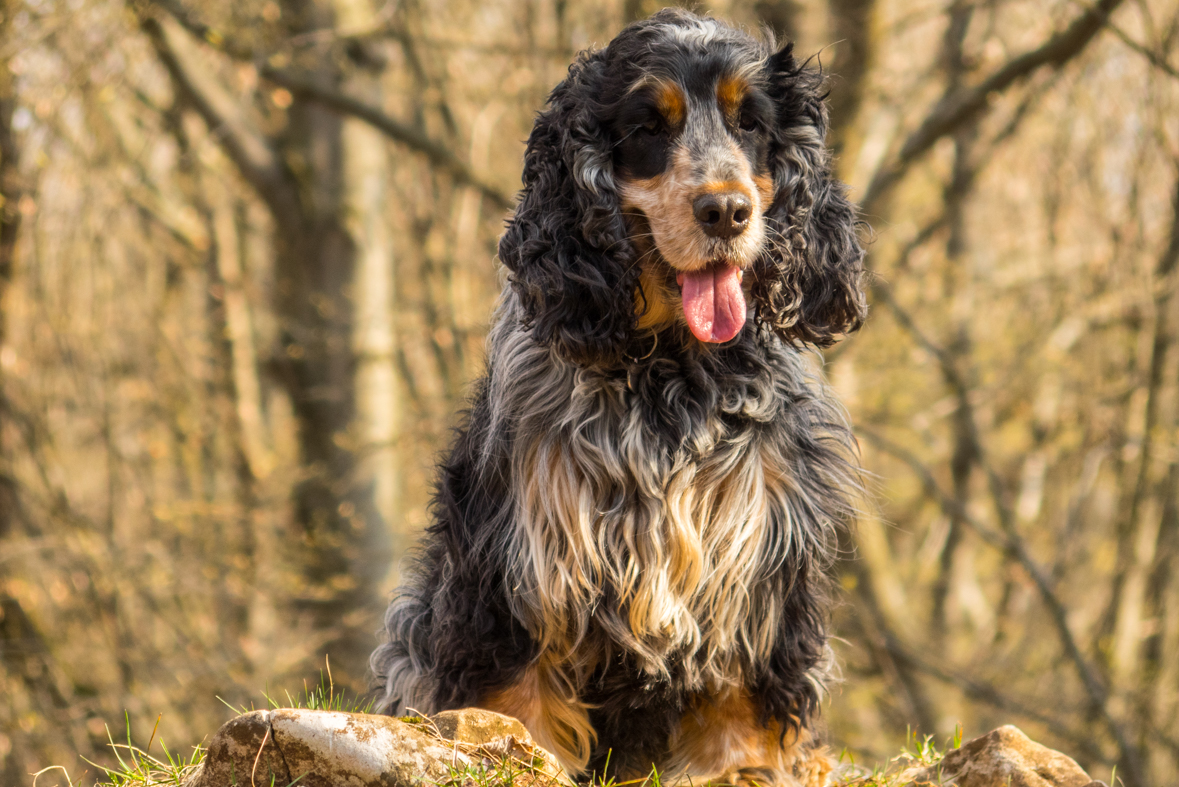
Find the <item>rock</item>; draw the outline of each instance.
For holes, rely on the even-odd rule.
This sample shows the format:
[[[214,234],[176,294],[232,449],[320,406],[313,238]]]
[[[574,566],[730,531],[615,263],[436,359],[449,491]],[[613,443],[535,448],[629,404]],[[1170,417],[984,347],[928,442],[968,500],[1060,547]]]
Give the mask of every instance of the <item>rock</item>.
[[[954,785],[958,787],[1104,787],[1103,783],[1095,781],[1071,758],[1032,741],[1018,728],[1007,725],[966,743],[947,754],[938,765],[911,769],[902,774],[903,784]]]
[[[271,736],[270,713],[266,711],[254,711],[232,719],[221,727],[210,742],[202,766],[188,783],[194,787],[211,787],[215,785],[250,784],[270,785],[272,777],[276,785],[286,785],[290,780],[286,768]]]
[[[408,787],[461,784],[466,769],[510,767],[518,774],[515,782],[521,786],[553,784],[567,779],[551,755],[535,745],[519,721],[486,711],[468,710],[413,722],[383,716],[297,709],[245,713],[227,723],[214,735],[202,766],[185,782],[184,787],[227,787],[244,785],[284,787],[294,781],[300,787]]]
[[[532,740],[524,725],[515,718],[494,712],[471,708],[461,710],[445,711],[429,717],[441,737],[450,740],[456,740],[476,745],[485,744],[509,735],[515,736],[518,740],[526,740],[531,744]]]
[[[469,708],[460,710],[441,712],[429,718],[434,729],[442,738],[478,746],[484,756],[501,759],[508,757],[523,761],[535,760],[534,764],[541,772],[562,780],[569,781],[554,755],[536,744],[523,724],[513,717],[477,708]]]
[[[405,720],[365,714],[289,709],[247,713],[228,722],[214,735],[202,766],[184,783],[184,787],[286,787],[293,782],[299,787],[472,787],[481,782],[468,777],[472,770],[511,769],[484,781],[488,783],[510,783],[515,787],[562,787],[571,783],[552,755],[536,744],[522,724],[514,718],[478,709],[444,712],[429,718]],[[938,765],[907,769],[895,783],[909,785],[954,785],[958,787],[1105,787],[1088,776],[1071,758],[1035,743],[1015,727],[1004,726],[949,752]]]

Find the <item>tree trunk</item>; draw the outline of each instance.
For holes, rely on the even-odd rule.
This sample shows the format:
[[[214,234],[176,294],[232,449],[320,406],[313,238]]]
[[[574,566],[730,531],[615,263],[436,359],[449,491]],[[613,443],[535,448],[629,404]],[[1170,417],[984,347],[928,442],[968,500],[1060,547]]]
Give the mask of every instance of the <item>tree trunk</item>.
[[[173,20],[144,16],[142,22],[184,102],[198,112],[245,179],[258,191],[275,222],[275,310],[279,325],[278,347],[269,365],[289,396],[297,425],[300,474],[293,491],[294,529],[285,543],[296,574],[287,594],[296,618],[315,634],[308,644],[321,654],[331,654],[335,678],[360,683],[383,605],[377,587],[391,563],[387,519],[393,513],[395,474],[390,458],[393,422],[391,315],[389,311],[392,257],[383,217],[384,159],[375,134],[301,94],[290,98],[286,126],[272,137],[264,136],[203,60],[205,56]],[[333,47],[309,49],[294,65],[313,80],[338,90],[348,69],[363,59]],[[333,29],[336,13],[310,0],[288,0],[281,7],[281,17],[291,38]],[[379,106],[379,84],[373,76],[369,88]]]
[[[303,476],[294,490],[301,586],[296,591],[296,608],[310,615],[313,628],[323,637],[321,650],[332,655],[334,664],[355,681],[362,678],[382,605],[377,586],[390,565],[387,517],[393,515],[395,472],[392,462],[392,334],[389,310],[392,256],[383,213],[385,151],[378,133],[312,102],[296,99],[289,110],[289,126],[276,145],[298,199],[282,205],[272,204],[277,234],[276,280],[284,378],[299,425],[298,437]],[[333,27],[333,13],[314,3],[293,0],[282,7],[292,35]],[[337,86],[344,76],[329,55],[316,64],[316,77]],[[344,9],[346,25],[359,22],[357,9]],[[380,95],[375,77],[369,88]],[[297,213],[283,209],[297,204]]]
[[[873,33],[872,29],[876,0],[828,0],[829,23],[828,40],[834,44],[835,54],[830,70],[835,80],[828,100],[830,111],[830,130],[827,141],[838,159],[848,150],[857,147],[853,140],[855,120],[862,102],[869,68],[872,60]],[[846,175],[846,166],[840,166]]]
[[[355,386],[360,445],[359,477],[372,488],[372,514],[389,529],[398,530],[399,485],[395,446],[399,405],[396,383],[394,305],[394,253],[386,214],[389,173],[387,142],[378,130],[360,120],[351,117],[343,122],[344,196],[348,230],[357,249],[353,288],[356,309],[352,342],[357,361]],[[376,10],[371,0],[334,0],[339,27],[346,30],[367,29],[376,23]],[[382,91],[375,63],[366,59],[352,76],[349,92],[376,106],[382,105]],[[378,580],[385,572],[381,566],[374,566]]]
[[[12,125],[16,102],[15,80],[6,58],[0,61],[0,352],[5,347],[7,336],[5,317],[5,297],[12,278],[16,242],[21,220],[20,204],[24,191],[19,169],[19,149]],[[0,539],[4,536],[11,526],[11,517],[15,507],[15,487],[5,466],[0,465]],[[10,26],[16,3],[0,2],[0,41],[8,41]],[[0,406],[0,458],[8,455],[4,450],[3,408]],[[0,360],[0,403],[3,399],[4,366]]]

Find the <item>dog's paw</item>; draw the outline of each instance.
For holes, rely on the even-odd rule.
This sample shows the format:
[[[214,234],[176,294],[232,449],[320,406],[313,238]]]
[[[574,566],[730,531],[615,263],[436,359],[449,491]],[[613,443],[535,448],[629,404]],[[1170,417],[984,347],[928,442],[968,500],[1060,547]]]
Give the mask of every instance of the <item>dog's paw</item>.
[[[712,783],[714,787],[793,787],[793,780],[783,779],[781,774],[772,768],[762,767],[747,767],[731,771]]]
[[[796,783],[802,787],[827,787],[835,783],[835,772],[836,764],[831,757],[826,746],[820,745],[798,757],[793,764],[793,775]]]

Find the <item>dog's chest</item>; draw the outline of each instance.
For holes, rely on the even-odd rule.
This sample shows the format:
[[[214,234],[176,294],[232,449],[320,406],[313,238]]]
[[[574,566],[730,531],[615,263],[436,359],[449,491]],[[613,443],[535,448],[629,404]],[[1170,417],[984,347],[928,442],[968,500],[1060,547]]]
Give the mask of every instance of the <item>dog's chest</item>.
[[[778,618],[777,595],[768,591],[768,578],[789,542],[789,476],[766,429],[741,426],[741,420],[699,417],[681,435],[660,434],[641,413],[621,399],[603,394],[583,402],[556,428],[530,430],[534,436],[513,472],[516,495],[515,541],[520,555],[514,580],[523,591],[520,606],[541,644],[560,646],[584,636],[606,636],[616,645],[657,666],[672,652],[696,662],[722,662],[739,652],[751,657],[769,651]]]

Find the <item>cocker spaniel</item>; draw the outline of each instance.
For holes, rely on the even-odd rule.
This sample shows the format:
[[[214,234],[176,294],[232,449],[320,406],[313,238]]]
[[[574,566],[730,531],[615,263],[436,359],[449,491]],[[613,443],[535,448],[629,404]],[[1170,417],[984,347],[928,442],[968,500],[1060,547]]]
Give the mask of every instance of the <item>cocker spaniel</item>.
[[[498,248],[510,275],[487,342],[488,367],[438,476],[433,525],[386,618],[387,639],[371,657],[388,712],[480,707],[516,716],[571,773],[637,777],[657,768],[663,779],[785,785],[825,784],[831,766],[811,732],[829,663],[826,578],[837,527],[850,518],[857,478],[854,445],[837,405],[809,369],[804,346],[825,346],[858,327],[865,313],[855,211],[831,173],[821,75],[795,60],[792,50],[684,11],[666,10],[624,29],[605,49],[580,54],[541,112],[527,144],[520,201]]]

